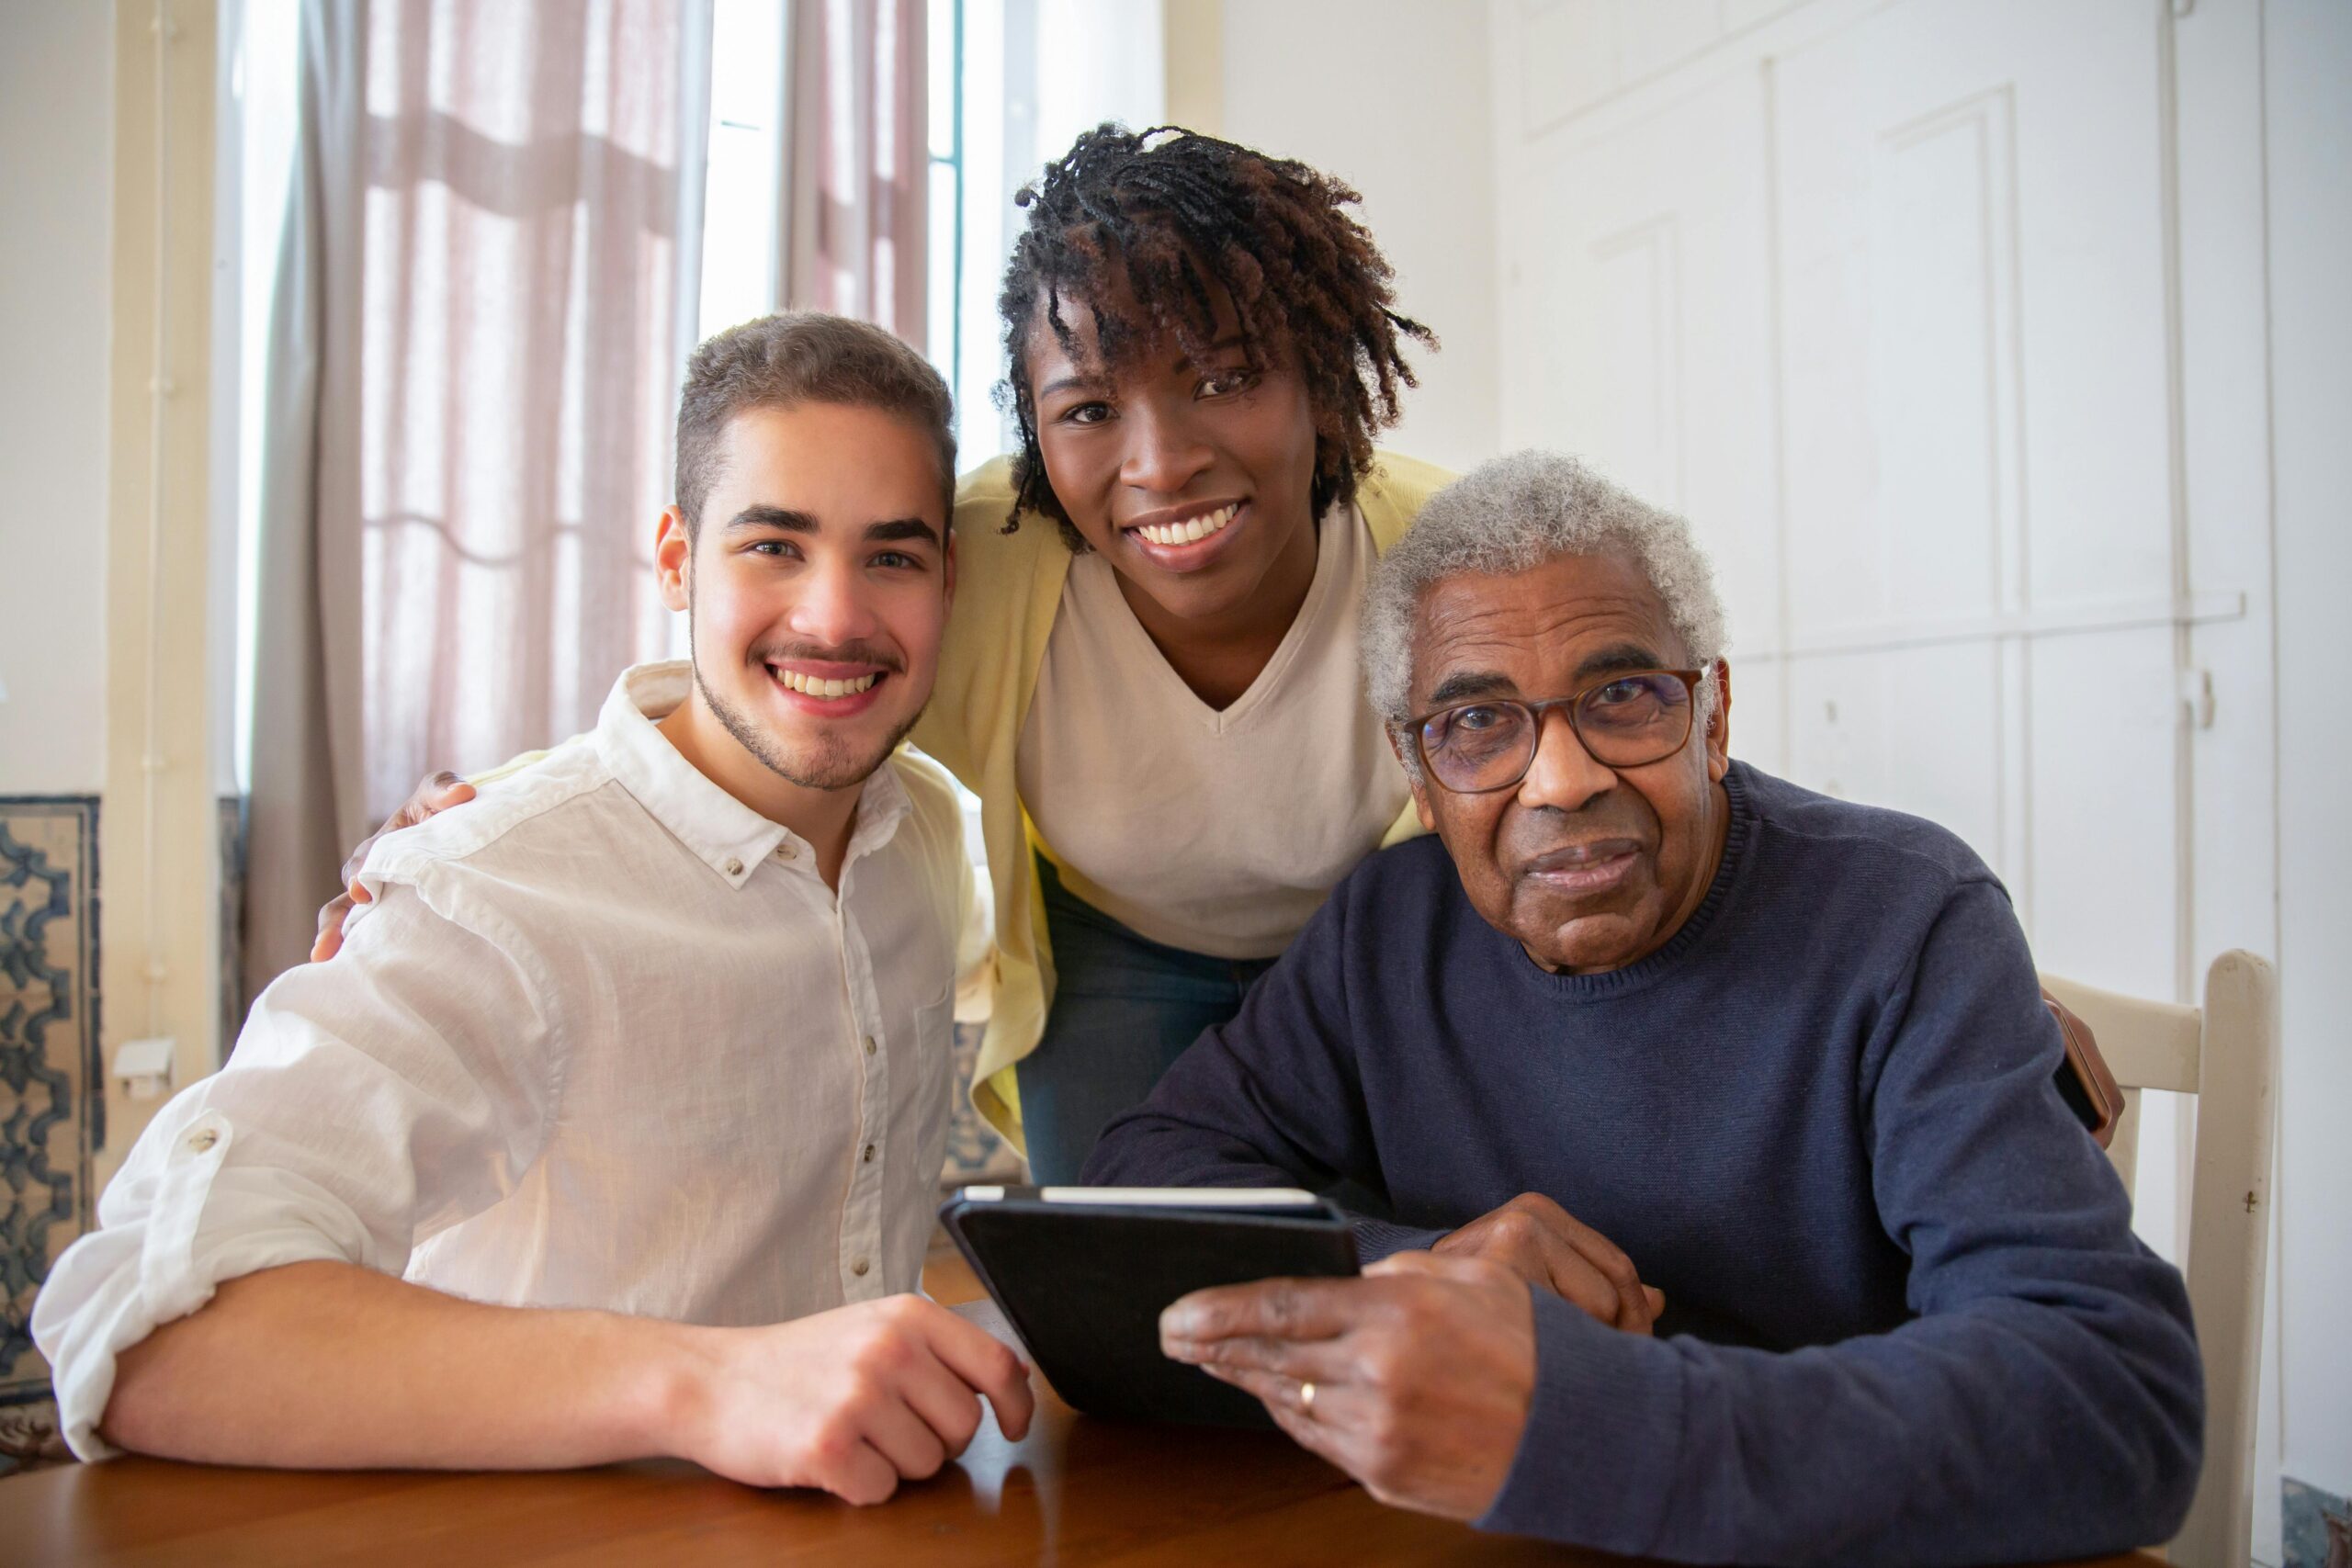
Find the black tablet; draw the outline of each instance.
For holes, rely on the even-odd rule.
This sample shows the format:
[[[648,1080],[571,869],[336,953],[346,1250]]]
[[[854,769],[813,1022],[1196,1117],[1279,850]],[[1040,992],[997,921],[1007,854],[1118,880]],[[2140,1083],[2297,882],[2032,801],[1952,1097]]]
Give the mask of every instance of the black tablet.
[[[1160,1353],[1158,1321],[1163,1308],[1193,1290],[1275,1277],[1337,1277],[1359,1271],[1349,1222],[1337,1207],[1301,1190],[972,1187],[960,1190],[939,1211],[949,1233],[1057,1393],[1071,1406],[1093,1416],[1232,1426],[1272,1426],[1256,1398]]]

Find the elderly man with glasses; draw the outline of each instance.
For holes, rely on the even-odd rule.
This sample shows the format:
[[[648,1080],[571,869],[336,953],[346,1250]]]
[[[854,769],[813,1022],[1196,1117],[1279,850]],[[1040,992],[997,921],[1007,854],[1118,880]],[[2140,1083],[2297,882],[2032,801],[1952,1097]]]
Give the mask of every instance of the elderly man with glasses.
[[[2002,885],[1962,841],[1925,820],[1818,796],[1731,759],[1723,611],[1689,528],[1562,457],[1529,453],[1490,463],[1440,494],[1375,571],[1363,625],[1366,673],[1432,836],[1383,852],[1345,880],[1230,1024],[1205,1032],[1143,1105],[1111,1125],[1086,1168],[1091,1182],[1249,1186],[1352,1181],[1385,1199],[1390,1216],[1359,1225],[1366,1279],[1270,1281],[1188,1296],[1162,1316],[1166,1351],[1252,1392],[1290,1434],[1396,1504],[1613,1551],[1699,1562],[2007,1562],[2104,1551],[2165,1539],[2188,1508],[2200,1458],[2202,1379],[2180,1277],[2132,1235],[2127,1195],[2053,1084],[2064,1048]]]

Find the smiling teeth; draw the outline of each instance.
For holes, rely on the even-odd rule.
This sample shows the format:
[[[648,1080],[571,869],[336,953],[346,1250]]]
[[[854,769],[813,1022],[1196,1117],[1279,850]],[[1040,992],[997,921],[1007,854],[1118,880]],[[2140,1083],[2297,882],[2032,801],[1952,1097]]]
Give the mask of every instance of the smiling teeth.
[[[1141,525],[1135,530],[1151,542],[1165,546],[1175,546],[1193,542],[1222,530],[1232,519],[1238,510],[1238,504],[1228,505],[1182,523]]]
[[[791,690],[820,698],[835,698],[860,694],[871,688],[878,677],[876,672],[848,680],[830,680],[811,677],[788,670],[779,670],[775,672],[780,682]]]

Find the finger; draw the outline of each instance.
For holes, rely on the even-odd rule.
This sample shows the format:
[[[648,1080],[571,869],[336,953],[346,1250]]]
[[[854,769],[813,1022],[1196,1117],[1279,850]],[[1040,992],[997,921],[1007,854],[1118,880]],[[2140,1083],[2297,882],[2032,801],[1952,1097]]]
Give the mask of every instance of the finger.
[[[936,1473],[947,1460],[946,1449],[937,1432],[905,1402],[902,1386],[883,1390],[862,1413],[860,1427],[866,1442],[891,1464],[897,1475],[911,1479],[923,1479]]]
[[[924,1302],[917,1318],[924,1343],[946,1370],[968,1387],[986,1395],[995,1412],[999,1427],[1009,1439],[1017,1441],[1025,1434],[1035,1407],[1027,1362],[1019,1355],[975,1325],[932,1303]]]
[[[967,1384],[926,1349],[905,1375],[899,1390],[909,1407],[937,1436],[949,1460],[962,1455],[976,1434],[983,1417],[979,1398]]]
[[[1648,1303],[1652,1320],[1663,1315],[1666,1299],[1662,1291],[1656,1287],[1645,1285],[1643,1289]]]
[[[445,770],[434,774],[419,793],[426,806],[419,817],[419,820],[454,806],[472,800],[477,794],[475,786],[452,772]]]
[[[1544,1264],[1555,1292],[1605,1325],[1623,1327],[1634,1322],[1646,1322],[1636,1281],[1631,1299],[1635,1304],[1629,1314],[1627,1296],[1588,1258],[1570,1246],[1545,1249]]]
[[[1348,1427],[1318,1421],[1285,1404],[1272,1404],[1265,1406],[1281,1429],[1297,1444],[1360,1482],[1363,1480],[1359,1468],[1351,1460],[1352,1432]],[[1320,1409],[1323,1396],[1318,1387],[1317,1405]]]
[[[1476,1264],[1476,1258],[1444,1257],[1427,1250],[1408,1250],[1392,1254],[1365,1267],[1362,1272],[1368,1277],[1404,1274],[1416,1274],[1452,1278],[1464,1277],[1460,1266],[1465,1263]]]
[[[1645,1330],[1653,1314],[1636,1269],[1629,1256],[1606,1237],[1555,1204],[1550,1206],[1549,1216],[1565,1233],[1581,1259],[1602,1278],[1617,1299],[1617,1312],[1603,1318],[1625,1328]]]
[[[843,1453],[817,1466],[812,1477],[815,1484],[854,1505],[868,1506],[888,1500],[896,1492],[900,1475],[894,1464],[869,1442],[859,1441],[849,1446]]]
[[[312,962],[322,962],[333,957],[342,945],[344,924],[352,907],[352,897],[346,893],[339,896],[321,908],[317,931],[311,955]]]
[[[1220,1380],[1253,1395],[1271,1411],[1283,1410],[1309,1421],[1331,1416],[1340,1399],[1334,1396],[1340,1386],[1314,1380],[1302,1380],[1252,1369],[1211,1366],[1203,1369]],[[1316,1402],[1310,1410],[1304,1398],[1305,1381],[1316,1381]]]
[[[1361,1280],[1274,1279],[1196,1292],[1179,1299],[1161,1313],[1160,1326],[1163,1348],[1170,1342],[1202,1343],[1236,1337],[1267,1337],[1296,1341],[1334,1337],[1348,1331],[1360,1317],[1364,1303]]]
[[[1163,1341],[1163,1351],[1171,1359],[1215,1371],[1263,1372],[1296,1382],[1315,1381],[1319,1384],[1336,1384],[1361,1377],[1351,1340],[1345,1337],[1324,1340],[1292,1341],[1262,1337],[1236,1337],[1212,1341]]]

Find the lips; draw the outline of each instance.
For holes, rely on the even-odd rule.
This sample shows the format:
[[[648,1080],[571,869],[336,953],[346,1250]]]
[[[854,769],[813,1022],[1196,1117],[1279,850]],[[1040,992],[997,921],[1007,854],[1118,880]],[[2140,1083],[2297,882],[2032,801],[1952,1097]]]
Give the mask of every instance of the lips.
[[[1636,864],[1642,847],[1631,839],[1607,839],[1558,847],[1528,862],[1522,873],[1561,892],[1578,894],[1600,891],[1616,886]]]
[[[1239,509],[1239,503],[1229,503],[1187,519],[1165,524],[1140,524],[1132,525],[1133,531],[1152,543],[1166,546],[1178,546],[1193,542],[1221,531],[1230,523]]]
[[[1148,561],[1167,570],[1188,571],[1202,569],[1217,558],[1235,533],[1234,524],[1247,519],[1249,504],[1246,499],[1162,510],[1121,525],[1121,535]]]
[[[831,718],[847,717],[862,711],[875,703],[879,687],[891,677],[891,671],[867,664],[840,664],[795,660],[791,664],[769,663],[766,669],[791,705],[811,714]]]

